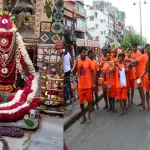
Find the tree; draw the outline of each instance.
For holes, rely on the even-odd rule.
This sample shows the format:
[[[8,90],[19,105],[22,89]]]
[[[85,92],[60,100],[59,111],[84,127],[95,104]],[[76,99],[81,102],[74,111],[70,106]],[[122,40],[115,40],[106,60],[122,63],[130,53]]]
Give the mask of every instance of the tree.
[[[138,45],[142,45],[141,44],[142,39],[140,35],[135,33],[131,33],[127,34],[127,36],[125,38],[124,42],[122,43],[122,47],[123,45],[127,50],[127,48],[131,48],[131,46],[133,43],[137,43]],[[145,41],[142,42],[143,43],[142,47],[145,46],[146,42],[145,44]]]
[[[122,46],[126,49],[131,49],[131,43],[127,41],[124,41],[122,44]]]

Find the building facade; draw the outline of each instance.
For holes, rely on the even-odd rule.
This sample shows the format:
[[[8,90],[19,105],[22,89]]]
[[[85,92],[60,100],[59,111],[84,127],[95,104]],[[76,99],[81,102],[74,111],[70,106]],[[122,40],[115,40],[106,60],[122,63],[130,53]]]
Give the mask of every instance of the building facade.
[[[73,0],[71,1],[64,1],[64,7],[65,5],[64,14],[64,30],[66,39],[65,40],[70,44],[76,45],[76,48],[80,46],[85,46],[91,49],[92,46],[94,50],[96,46],[97,50],[99,46],[100,45],[98,41],[93,41],[93,39],[88,32],[87,28],[86,19],[86,14],[84,6],[84,1],[77,1]],[[77,52],[74,53],[77,54]],[[98,53],[100,52],[95,52]]]
[[[117,7],[112,6],[112,4],[104,1],[93,1],[93,5],[91,6],[87,5],[86,8],[87,25],[88,27],[89,33],[95,38],[100,40],[100,44],[102,48],[104,46],[107,44],[115,43],[117,42],[121,43],[123,40],[125,36],[125,14],[124,12],[120,12]]]

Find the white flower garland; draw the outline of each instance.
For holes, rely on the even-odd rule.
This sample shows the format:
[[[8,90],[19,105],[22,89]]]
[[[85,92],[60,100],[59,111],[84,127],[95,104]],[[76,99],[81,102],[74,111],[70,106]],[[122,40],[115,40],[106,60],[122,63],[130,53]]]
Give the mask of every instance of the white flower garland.
[[[31,60],[30,59],[28,54],[25,48],[25,46],[21,36],[19,33],[16,33],[17,37],[16,36],[16,40],[18,47],[18,53],[21,53],[24,59],[25,63],[26,63],[29,70],[29,73],[33,75],[34,75],[34,80],[33,78],[31,88],[33,91],[28,95],[27,100],[32,99],[35,97],[38,87],[38,82],[36,73]],[[0,114],[11,114],[15,113],[24,108],[29,106],[31,104],[26,101],[23,105],[19,106],[18,107],[11,110],[7,110],[7,107],[9,107],[20,101],[21,96],[24,91],[25,90],[19,90],[15,95],[14,99],[13,100],[9,102],[4,104],[0,104],[0,108],[5,108],[2,110],[0,110]],[[21,75],[23,79],[27,79],[23,72],[23,69],[21,65],[19,57],[17,57],[16,64],[16,69],[18,70]],[[17,29],[15,28],[13,28],[9,30],[4,29],[0,29],[0,32],[16,32]],[[6,111],[5,109],[6,107]]]
[[[17,32],[16,35],[17,35],[16,40],[18,47],[18,48],[20,51],[22,55],[27,66],[29,70],[30,75],[31,74],[35,73],[35,70],[32,63],[31,59],[30,59],[25,47],[23,40],[20,34]],[[24,75],[22,67],[19,60],[17,60],[16,64],[17,62],[17,68],[19,71],[23,79],[26,79],[26,76]]]
[[[24,104],[18,107],[11,110],[6,110],[8,109],[4,110],[0,110],[0,114],[11,114],[15,113],[24,108],[30,105],[26,100],[26,102]],[[32,80],[32,84],[31,89],[34,91],[32,92],[28,95],[27,101],[28,99],[33,99],[35,96],[38,86],[37,78],[35,74],[34,75],[35,78]],[[20,97],[23,92],[23,90],[19,90],[16,94],[14,99],[11,101],[7,103],[4,104],[6,105],[2,104],[0,104],[0,108],[1,107],[2,107],[1,105],[3,105],[3,107],[4,107],[8,108],[7,107],[11,106],[16,103],[16,102],[20,100]]]

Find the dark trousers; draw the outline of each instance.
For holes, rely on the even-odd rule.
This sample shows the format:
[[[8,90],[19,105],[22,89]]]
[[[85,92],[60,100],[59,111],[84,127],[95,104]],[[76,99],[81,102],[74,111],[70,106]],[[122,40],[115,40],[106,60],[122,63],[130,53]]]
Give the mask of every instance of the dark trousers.
[[[73,94],[71,89],[70,76],[69,78],[70,74],[71,71],[67,71],[69,72],[65,72],[65,80],[64,81],[65,89],[64,89],[67,100],[68,99],[73,97]],[[70,98],[69,96],[70,94]]]

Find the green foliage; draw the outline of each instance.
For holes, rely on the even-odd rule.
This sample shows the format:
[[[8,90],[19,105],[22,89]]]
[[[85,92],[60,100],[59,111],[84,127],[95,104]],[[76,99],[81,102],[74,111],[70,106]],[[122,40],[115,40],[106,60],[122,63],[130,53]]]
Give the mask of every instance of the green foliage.
[[[131,49],[131,43],[127,41],[124,41],[122,44],[122,46],[126,49]]]
[[[131,48],[131,45],[135,43],[138,43],[136,44],[141,45],[141,43],[142,39],[140,35],[135,33],[129,33],[125,38],[124,43],[123,41],[122,46],[124,46],[126,48]],[[146,43],[143,41],[143,43],[142,47],[145,46]]]

